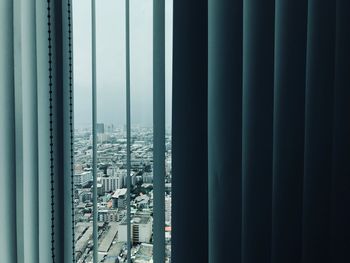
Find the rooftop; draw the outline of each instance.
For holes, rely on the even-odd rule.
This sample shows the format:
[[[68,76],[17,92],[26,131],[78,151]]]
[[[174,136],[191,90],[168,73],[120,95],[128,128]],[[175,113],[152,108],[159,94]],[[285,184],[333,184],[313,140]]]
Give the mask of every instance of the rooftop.
[[[122,196],[126,195],[127,191],[127,189],[125,188],[121,188],[123,189],[117,189],[114,193],[112,197],[113,198],[120,198],[118,197]]]
[[[132,216],[131,217],[131,224],[148,224],[151,219],[151,218],[150,214],[144,214],[138,213]],[[127,219],[128,218],[124,217],[121,222],[120,224],[122,225],[126,225],[127,223]]]

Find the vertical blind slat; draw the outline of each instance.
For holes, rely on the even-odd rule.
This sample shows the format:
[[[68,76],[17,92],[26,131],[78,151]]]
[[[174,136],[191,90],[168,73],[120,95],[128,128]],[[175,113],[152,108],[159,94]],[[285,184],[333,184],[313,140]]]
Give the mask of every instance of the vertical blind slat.
[[[74,255],[75,244],[74,235],[74,204],[74,188],[72,174],[74,171],[73,156],[74,152],[73,145],[74,132],[73,105],[73,87],[73,56],[72,37],[72,32],[68,32],[72,30],[71,4],[71,0],[61,1],[62,9],[61,13],[62,19],[62,36],[61,40],[62,46],[62,72],[63,76],[62,97],[62,104],[63,108],[62,113],[63,150],[63,162],[62,167],[63,181],[63,192],[62,201],[63,209],[62,214],[64,218],[62,221],[64,230],[63,245],[64,254],[63,261],[67,263],[75,262]]]
[[[4,262],[13,263],[17,262],[16,247],[16,221],[16,210],[14,206],[16,198],[16,191],[15,174],[16,170],[15,157],[15,129],[14,120],[15,114],[14,109],[14,79],[13,68],[14,64],[13,55],[14,50],[13,45],[13,0],[0,1],[0,127],[2,127],[0,131],[0,143],[1,147],[0,154],[0,206],[2,210],[0,214],[0,252],[1,258]]]
[[[209,262],[241,262],[242,187],[242,64],[243,0],[209,0],[208,19],[208,151],[209,227]],[[223,201],[230,200],[230,202]]]
[[[333,98],[334,76],[335,24],[335,2],[324,0],[310,0],[308,3],[308,19],[306,73],[305,114],[305,140],[304,163],[303,230],[303,262],[331,262],[330,257],[330,199],[332,164],[332,141],[333,119]]]
[[[65,253],[64,246],[64,239],[65,235],[64,228],[64,216],[65,212],[64,201],[64,192],[65,170],[66,165],[65,160],[65,150],[64,131],[66,127],[64,120],[65,109],[64,108],[64,81],[65,77],[63,70],[63,57],[64,53],[63,40],[63,18],[62,1],[58,0],[52,0],[53,19],[52,22],[52,40],[51,44],[53,53],[52,60],[53,75],[52,98],[53,114],[52,118],[53,124],[53,133],[54,167],[54,202],[53,206],[54,210],[54,248],[53,263],[64,262]]]
[[[350,248],[350,215],[349,211],[350,197],[350,120],[349,116],[350,110],[350,76],[349,72],[350,66],[350,25],[350,1],[344,0],[337,0],[336,27],[335,81],[334,118],[333,141],[332,193],[331,198],[331,262],[345,263],[350,261],[349,246]]]
[[[96,0],[91,0],[92,24],[92,30],[91,28],[92,36],[92,152],[93,158],[92,162],[93,172],[93,261],[94,263],[98,262],[98,230],[97,217],[98,213],[97,209],[97,136],[96,132],[97,116],[97,106],[96,77]]]
[[[36,31],[35,26],[36,22],[35,13],[35,2],[32,0],[30,1],[23,1],[21,4],[21,39],[24,44],[21,48],[21,55],[22,95],[22,100],[23,132],[23,184],[23,228],[24,256],[25,262],[38,262],[38,193],[38,156],[37,119],[37,83],[36,60]]]
[[[125,0],[125,38],[126,58],[125,56],[126,62],[126,107],[126,133],[127,143],[126,148],[127,154],[126,158],[127,174],[126,181],[127,179],[127,196],[126,200],[127,204],[127,262],[130,263],[131,261],[131,249],[132,245],[131,240],[131,209],[130,205],[131,197],[131,108],[130,85],[130,0]]]
[[[206,262],[208,257],[208,206],[207,155],[207,62],[207,23],[208,1],[199,1],[178,0],[174,2],[173,31],[173,98],[172,121],[172,199],[172,262]]]
[[[49,98],[48,58],[48,54],[47,5],[42,4],[40,1],[36,1],[36,46],[37,60],[36,64],[37,68],[37,96],[38,110],[37,114],[38,122],[38,187],[40,190],[38,193],[38,207],[39,213],[38,217],[39,221],[39,262],[44,263],[51,262],[51,212],[51,204],[50,165],[49,159],[50,153],[50,149],[48,144],[49,140],[49,118],[48,113],[49,105],[48,96]]]
[[[153,235],[154,236],[153,243],[154,247],[153,252],[153,259],[155,263],[163,263],[165,260],[165,0],[153,0],[153,150],[153,161],[154,167],[153,171],[154,201],[153,216],[154,214]]]
[[[14,69],[13,67],[14,75],[15,109],[14,121],[15,119],[15,141],[16,171],[15,175],[16,179],[15,183],[16,185],[16,200],[15,204],[16,214],[16,225],[17,245],[17,260],[20,262],[24,262],[25,258],[24,251],[25,247],[24,232],[24,213],[23,209],[24,205],[24,197],[23,193],[24,189],[23,180],[24,175],[23,151],[23,110],[23,98],[22,91],[23,93],[22,58],[23,47],[22,38],[22,15],[21,8],[23,3],[19,0],[13,0],[13,17],[14,51]]]
[[[292,263],[301,261],[302,253],[302,209],[304,153],[304,119],[306,50],[307,10],[307,1],[301,0],[290,1],[276,0],[275,35],[275,57],[274,112],[273,167],[273,200],[272,223],[272,262],[288,262]]]
[[[271,257],[271,223],[272,189],[272,170],[273,104],[274,70],[274,0],[265,1],[255,0],[248,0],[243,2],[243,89],[242,160],[242,239],[242,263],[270,263]]]

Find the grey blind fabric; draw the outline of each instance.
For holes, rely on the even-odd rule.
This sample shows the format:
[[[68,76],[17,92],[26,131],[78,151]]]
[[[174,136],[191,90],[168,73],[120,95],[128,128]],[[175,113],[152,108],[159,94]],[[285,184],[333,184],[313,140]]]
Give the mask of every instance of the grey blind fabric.
[[[0,23],[1,27],[0,34],[0,126],[1,124],[0,141],[1,148],[0,153],[0,206],[1,210],[0,217],[0,233],[0,246],[2,258],[5,261],[11,263],[17,261],[16,246],[16,239],[14,234],[16,231],[16,207],[14,203],[16,199],[16,182],[15,169],[16,165],[15,160],[15,146],[14,99],[14,74],[13,70],[14,66],[13,55],[13,1],[0,1]]]
[[[130,0],[125,0],[125,37],[126,57],[125,56],[126,69],[126,126],[127,150],[126,148],[127,154],[126,158],[127,174],[127,200],[126,198],[127,206],[127,262],[130,263],[131,261],[131,250],[132,246],[131,237],[131,209],[130,205],[131,197],[131,100],[130,73],[130,11]]]
[[[98,210],[97,203],[97,135],[96,131],[97,121],[97,89],[96,84],[97,86],[96,71],[96,0],[91,0],[91,41],[92,45],[91,49],[92,53],[91,55],[92,61],[92,107],[92,154],[93,184],[93,242],[94,246],[93,247],[93,262],[98,262],[98,230],[97,217],[98,213],[97,208]]]
[[[72,173],[71,152],[73,145],[71,118],[72,86],[69,61],[69,34],[68,19],[70,6],[68,1],[41,1],[5,0],[0,3],[1,16],[0,59],[0,111],[0,120],[2,127],[0,134],[1,152],[0,156],[1,204],[0,228],[1,233],[0,246],[1,262],[26,262],[30,263],[65,262],[74,262],[73,230],[72,191],[71,177]]]
[[[182,1],[174,1],[173,136],[173,237],[172,259],[176,262],[239,262],[243,263],[270,262],[348,262],[350,242],[350,210],[348,205],[350,196],[350,105],[349,42],[350,6],[349,1],[315,1],[276,0],[272,1],[246,0],[234,0]]]
[[[207,262],[208,254],[208,192],[207,169],[207,76],[208,69],[207,58],[207,13],[208,9],[207,1],[201,1],[175,0],[173,8],[173,87],[172,132],[172,238],[172,262]]]
[[[165,262],[165,172],[165,117],[165,0],[153,0],[153,150],[154,173],[153,177],[154,195],[154,203],[153,214],[154,218],[153,229],[153,243],[154,247],[153,252],[153,261],[156,263],[160,263]]]
[[[230,251],[231,261],[241,262],[242,202],[242,62],[243,42],[236,39],[242,39],[243,33],[243,15],[242,11],[243,1],[233,1],[228,5],[226,1],[209,1],[208,6],[208,58],[210,62],[208,66],[208,86],[213,88],[208,88],[208,174],[208,188],[209,192],[208,205],[210,213],[209,234],[209,262],[225,262],[227,255],[222,251]],[[221,216],[222,211],[236,211],[228,216]],[[231,237],[230,242],[226,242],[226,235]],[[227,20],[232,21],[231,26],[227,26]],[[230,196],[230,203],[223,201]],[[223,178],[222,174],[230,174]]]

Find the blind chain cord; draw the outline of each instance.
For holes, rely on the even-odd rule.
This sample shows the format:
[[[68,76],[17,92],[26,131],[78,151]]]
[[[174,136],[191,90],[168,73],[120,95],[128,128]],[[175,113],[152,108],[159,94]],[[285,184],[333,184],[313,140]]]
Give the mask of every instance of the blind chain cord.
[[[47,9],[48,41],[48,60],[49,82],[49,119],[50,141],[50,162],[51,196],[51,250],[52,262],[55,263],[55,235],[54,222],[55,224],[54,217],[54,165],[53,142],[53,111],[52,94],[53,90],[52,73],[52,49],[51,26],[51,1],[47,0]]]
[[[75,212],[74,205],[74,136],[73,113],[73,77],[72,44],[72,22],[71,5],[71,1],[67,0],[68,20],[68,43],[69,49],[68,47],[69,57],[68,55],[69,63],[69,108],[70,142],[70,161],[71,183],[71,204],[72,236],[72,262],[75,263],[75,221],[74,210]]]

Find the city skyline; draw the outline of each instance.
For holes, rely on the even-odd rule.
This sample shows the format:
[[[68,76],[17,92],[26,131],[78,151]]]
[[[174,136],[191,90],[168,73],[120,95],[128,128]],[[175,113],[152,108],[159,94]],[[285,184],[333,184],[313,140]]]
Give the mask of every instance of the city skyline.
[[[124,1],[105,0],[102,5],[99,1],[96,6],[97,32],[97,113],[98,122],[120,126],[125,124],[126,109],[125,100],[125,29]],[[151,0],[140,1],[130,1],[130,24],[131,80],[131,120],[133,125],[138,125],[149,127],[153,125],[153,93],[152,66],[153,62],[152,47],[152,17],[153,13]],[[73,1],[74,61],[75,127],[80,128],[89,127],[91,122],[91,34],[90,3],[82,0]],[[172,0],[167,0],[166,6],[166,125],[171,127],[172,53]]]

